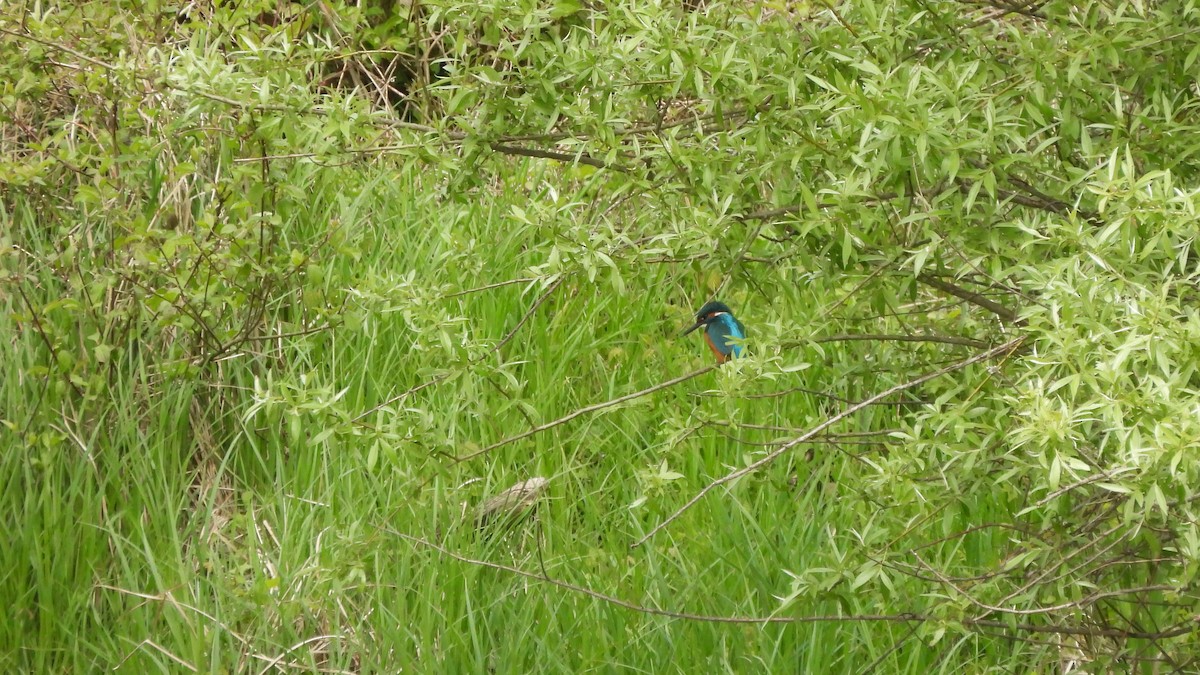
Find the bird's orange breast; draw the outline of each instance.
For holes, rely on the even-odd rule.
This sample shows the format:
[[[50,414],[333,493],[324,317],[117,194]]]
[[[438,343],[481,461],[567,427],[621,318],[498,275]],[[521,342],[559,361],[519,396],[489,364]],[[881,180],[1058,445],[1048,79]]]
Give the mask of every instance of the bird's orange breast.
[[[708,345],[716,357],[718,364],[723,364],[729,357],[719,349],[713,340],[711,335],[706,331],[704,335]]]

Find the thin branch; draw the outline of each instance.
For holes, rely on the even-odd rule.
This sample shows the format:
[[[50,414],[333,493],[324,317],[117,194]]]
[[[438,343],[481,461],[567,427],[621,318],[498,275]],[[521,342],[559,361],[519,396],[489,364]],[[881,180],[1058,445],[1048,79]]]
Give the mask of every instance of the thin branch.
[[[892,646],[863,669],[860,673],[864,675],[873,672],[884,660],[903,646],[917,631],[920,627],[920,623],[913,623],[906,634],[902,637],[894,642]]]
[[[464,462],[504,446],[566,423],[581,416],[618,405],[627,401],[648,395],[702,375],[717,368],[720,364],[713,364],[642,390],[610,400],[581,408],[561,418],[496,442],[478,451],[454,459],[454,464]]]
[[[153,648],[174,662],[179,664],[194,673],[200,672],[195,666],[167,650],[148,638],[143,640],[134,647],[117,665],[114,669],[118,669],[129,660],[133,653],[147,645]]]
[[[848,404],[857,404],[858,401],[826,392],[798,386],[781,391],[758,394],[747,394],[735,396],[742,399],[763,399],[778,398],[799,392]],[[925,405],[927,401],[915,400],[885,401],[876,402],[870,405],[883,406],[912,405]],[[697,392],[690,395],[697,397],[725,397],[725,394],[702,392]],[[791,431],[801,431],[796,429],[787,429]]]
[[[965,4],[978,4],[990,6],[991,10],[985,10],[984,16],[972,23],[967,24],[966,28],[974,28],[987,22],[999,19],[1010,13],[1020,14],[1038,20],[1045,21],[1046,17],[1037,11],[1039,7],[1038,0],[1025,0],[1009,4],[998,2],[965,2]]]
[[[772,462],[784,453],[818,435],[838,422],[852,415],[874,403],[890,396],[967,367],[976,363],[1010,353],[1024,341],[1025,337],[1019,337],[992,349],[902,384],[894,386],[840,412],[755,462],[741,469],[730,473],[710,483],[681,507],[653,528],[630,547],[635,548],[640,546],[688,510],[710,492],[719,486],[730,482],[755,471]]]
[[[823,310],[819,318],[824,319],[831,315],[835,310],[854,296],[870,282],[892,266],[896,258],[892,257],[883,263],[879,265],[868,275],[864,278],[851,290],[831,305]]]
[[[716,118],[717,114],[713,112],[699,115],[686,116],[671,122],[653,123],[610,130],[615,137],[647,134],[690,124],[701,123]],[[568,139],[583,140],[592,140],[590,135],[560,131],[559,132],[506,136],[496,139],[500,142],[555,142]],[[752,109],[748,106],[739,106],[721,113],[721,118],[745,117]],[[464,138],[468,135],[461,132],[455,132],[449,135],[455,139]]]
[[[981,531],[995,528],[1012,530],[1028,536],[1040,538],[1039,534],[1013,524],[996,522],[998,523],[987,523],[967,528],[946,536],[916,546],[909,550],[909,554],[915,554],[916,551],[931,547],[952,540],[962,538],[970,534]],[[893,544],[897,540],[893,540]]]
[[[508,148],[508,144],[524,142],[555,142],[569,139],[586,142],[594,138],[588,134],[559,131],[561,132],[501,136],[488,144],[499,143]],[[613,130],[612,134],[616,137],[639,135],[663,129],[667,129],[693,123],[700,123],[716,116],[714,112],[663,124],[645,125]],[[424,147],[420,144],[400,144],[343,149],[337,152],[348,154],[375,154]],[[386,126],[429,134],[442,133],[434,127],[396,120],[385,120]],[[473,135],[460,131],[443,132],[442,139],[451,142],[463,142]],[[271,156],[272,159],[297,159],[318,157],[321,153],[311,152],[300,152]],[[733,117],[744,116],[748,113],[744,107],[723,113],[723,117]],[[258,161],[258,157],[247,159],[234,159],[235,163]],[[494,147],[497,152],[505,152]]]
[[[913,556],[923,567],[936,576],[941,583],[949,587],[972,604],[990,613],[1012,614],[1022,616],[1028,616],[1040,614],[1046,614],[1085,607],[1102,599],[1148,592],[1165,591],[1174,591],[1178,590],[1175,586],[1167,585],[1155,585],[1109,591],[1098,591],[1076,601],[1071,601],[1052,606],[1029,609],[1011,609],[987,604],[977,599],[944,575],[937,569],[918,556]]]
[[[285,338],[311,335],[317,333],[330,329],[332,325],[325,323],[324,325],[308,329],[286,333],[272,334],[267,334],[259,336],[248,336],[241,339],[240,342],[246,342],[267,341]]]
[[[59,369],[60,364],[59,357],[38,316],[38,309],[34,306],[25,292],[23,283],[17,282],[15,286],[19,294],[26,305],[37,333],[47,348],[54,366],[51,371]],[[84,392],[71,378],[69,373],[63,373],[63,378],[80,399],[85,397]]]
[[[121,588],[104,584],[96,584],[92,587],[148,600],[168,604],[176,609],[191,628],[192,624],[187,615],[181,610],[186,609],[203,617],[224,630],[243,645],[249,647],[250,643],[248,639],[238,634],[214,616],[198,608],[176,600],[170,591],[160,594],[150,594]]]
[[[768,223],[766,220],[761,220],[757,225],[751,234],[746,240],[741,249],[731,264],[727,273],[722,281],[712,295],[710,299],[714,300],[719,297],[722,292],[732,279],[737,269],[745,258],[754,242],[759,236]]]
[[[88,56],[69,47],[55,42],[36,37],[27,33],[12,31],[4,28],[0,28],[0,33],[11,35],[15,37],[28,40],[64,52],[82,60],[110,71],[117,69],[114,65]]]
[[[379,527],[382,531],[407,541],[430,549],[462,563],[506,572],[517,576],[542,582],[613,605],[641,613],[683,620],[728,624],[807,623],[887,623],[946,622],[951,620],[915,613],[884,615],[837,615],[745,617],[704,615],[647,607],[581,586],[507,565],[465,557],[428,540],[403,533],[387,527]],[[965,618],[956,623],[973,628],[988,628],[1037,633],[1099,637],[1150,639],[1164,639],[1195,633],[1200,627],[1200,622],[1195,621],[1156,633],[1097,628],[1025,624],[1012,624],[1006,621]]]
[[[824,0],[817,0],[823,6],[834,16],[838,23],[850,33],[854,37],[861,42],[861,38],[849,23],[844,20],[834,7]],[[867,49],[870,53],[870,47],[863,42],[863,47]]]
[[[781,216],[794,214],[799,212],[804,208],[804,204],[793,204],[755,211],[741,216],[741,220],[770,220]],[[897,198],[899,194],[892,192],[866,196],[861,203],[866,204],[876,204]],[[820,209],[832,208],[839,205],[835,202],[818,202],[816,206]]]
[[[495,152],[511,155],[547,159],[568,163],[578,163],[604,169],[610,169],[627,172],[625,168],[610,164],[602,160],[597,159],[581,152],[577,154],[572,154],[554,151],[521,147],[493,142],[488,145]]]
[[[320,635],[308,638],[289,647],[272,659],[259,671],[259,675],[265,675],[266,672],[278,666],[278,664],[292,652],[311,643],[323,640],[342,639],[343,635],[329,634],[327,635]]]
[[[403,399],[412,394],[434,385],[440,384],[461,371],[449,371],[435,378],[414,386],[407,390],[401,393],[391,397],[383,402],[367,410],[351,420],[352,423],[358,423],[365,417],[383,408]]]
[[[992,346],[983,341],[965,337],[932,335],[876,334],[838,334],[826,336],[818,336],[805,341],[790,342],[782,344],[783,347],[790,347],[801,346],[807,343],[824,343],[852,341],[907,342],[923,342],[938,343],[970,347],[978,349],[985,349]]]
[[[916,620],[912,615],[879,615],[792,617],[787,616],[743,617],[715,616],[665,610],[641,605],[584,587],[537,573],[498,563],[465,557],[427,540],[384,527],[383,531],[408,541],[434,550],[443,555],[463,563],[507,572],[522,577],[540,581],[611,604],[640,613],[701,622],[743,624],[838,622],[862,622],[877,621],[905,622]]]
[[[928,274],[922,274],[916,277],[918,281],[925,284],[992,312],[1005,321],[1016,323],[1020,323],[1016,312],[980,294],[972,292]]]
[[[744,423],[735,424],[724,420],[708,420],[699,426],[708,426],[731,427],[761,431],[770,431],[794,433],[802,433],[806,429],[771,425]],[[843,439],[858,439],[885,436],[897,432],[897,429],[884,429],[882,430],[829,433],[817,437],[823,442],[838,442]]]
[[[489,290],[510,285],[533,282],[538,280],[538,277],[529,277],[527,278],[520,278],[507,280],[473,288],[459,291],[445,295],[442,299],[447,299]]]
[[[793,204],[769,209],[765,209],[749,213],[742,217],[743,220],[770,220],[785,215],[790,215],[799,212],[804,206],[797,204]],[[833,204],[818,204],[818,208],[827,208]]]
[[[547,288],[530,307],[516,324],[487,354],[491,354],[497,352],[513,339],[519,330],[524,326],[537,310],[562,284],[566,278],[566,275],[560,277]]]
[[[1044,506],[1058,497],[1066,493],[1087,485],[1106,479],[1112,479],[1112,475],[1107,473],[1097,474],[1087,477],[1068,485],[1062,487],[1049,494],[1034,504],[1030,509]]]

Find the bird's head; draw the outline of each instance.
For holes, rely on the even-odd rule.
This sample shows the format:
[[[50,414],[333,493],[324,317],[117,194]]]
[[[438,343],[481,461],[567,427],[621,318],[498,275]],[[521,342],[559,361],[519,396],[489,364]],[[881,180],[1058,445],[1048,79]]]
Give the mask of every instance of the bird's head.
[[[712,301],[707,303],[697,312],[695,323],[682,334],[686,335],[701,327],[706,325],[722,314],[732,314],[732,310],[726,305],[718,301]]]

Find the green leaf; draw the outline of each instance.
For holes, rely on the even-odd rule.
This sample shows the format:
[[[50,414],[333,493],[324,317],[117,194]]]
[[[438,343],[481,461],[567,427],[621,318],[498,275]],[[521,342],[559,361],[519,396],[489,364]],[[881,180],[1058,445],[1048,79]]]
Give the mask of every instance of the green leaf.
[[[380,450],[381,441],[375,441],[370,448],[367,457],[367,471],[373,473],[378,463]]]
[[[581,0],[555,0],[550,12],[551,19],[560,19],[571,16],[581,11],[583,7]]]

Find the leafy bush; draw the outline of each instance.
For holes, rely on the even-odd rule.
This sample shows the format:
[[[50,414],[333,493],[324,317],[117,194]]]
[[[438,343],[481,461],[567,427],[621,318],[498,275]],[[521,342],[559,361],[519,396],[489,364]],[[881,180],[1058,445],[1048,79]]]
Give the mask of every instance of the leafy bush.
[[[618,657],[651,670],[670,663],[731,668],[952,669],[969,658],[996,669],[1194,669],[1196,617],[1197,350],[1198,92],[1194,3],[652,3],[466,3],[159,5],[112,3],[2,11],[0,302],[4,303],[5,518],[15,535],[2,588],[18,619],[2,633],[16,668],[81,669],[133,659],[158,666],[577,670]],[[751,328],[749,358],[696,372],[699,350],[672,337],[704,300],[720,294]],[[480,539],[460,524],[474,502],[532,475],[550,476],[548,499],[515,535]],[[550,647],[580,629],[609,638],[562,651]],[[764,626],[741,646],[729,622]],[[46,542],[74,538],[70,554]]]

